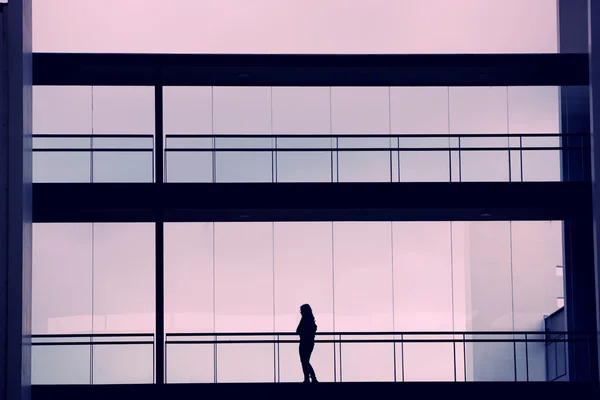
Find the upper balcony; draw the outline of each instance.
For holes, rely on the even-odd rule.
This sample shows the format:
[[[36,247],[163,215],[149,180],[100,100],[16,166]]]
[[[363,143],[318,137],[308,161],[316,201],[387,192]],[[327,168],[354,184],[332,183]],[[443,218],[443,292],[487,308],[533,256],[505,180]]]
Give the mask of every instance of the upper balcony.
[[[260,135],[166,134],[164,154],[157,154],[154,135],[98,134],[36,134],[33,138],[33,183],[156,182],[156,163],[164,163],[163,182],[210,183],[337,182],[550,182],[587,180],[583,174],[569,174],[569,170],[563,167],[563,159],[583,160],[589,152],[589,134],[526,133],[526,134],[313,134]]]

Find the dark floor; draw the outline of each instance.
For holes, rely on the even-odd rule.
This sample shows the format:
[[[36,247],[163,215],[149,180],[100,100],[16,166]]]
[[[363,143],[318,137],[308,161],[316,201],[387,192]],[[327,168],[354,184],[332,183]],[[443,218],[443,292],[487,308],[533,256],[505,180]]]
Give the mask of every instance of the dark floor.
[[[513,398],[550,399],[600,399],[600,388],[597,383],[556,382],[409,382],[407,383],[325,383],[313,384],[289,383],[187,384],[149,385],[33,385],[31,400],[52,399],[68,400],[93,399],[111,400],[132,399],[138,400],[149,399],[175,399],[206,398],[282,399],[299,398],[324,399],[353,398],[371,400],[375,396],[382,399],[398,397],[420,399],[436,396],[449,399],[504,398],[496,396],[509,396]]]

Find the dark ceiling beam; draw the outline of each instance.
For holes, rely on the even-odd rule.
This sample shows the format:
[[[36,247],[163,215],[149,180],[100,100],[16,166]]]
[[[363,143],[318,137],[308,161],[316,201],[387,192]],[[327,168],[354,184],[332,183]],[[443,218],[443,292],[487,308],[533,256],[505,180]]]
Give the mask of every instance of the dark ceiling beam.
[[[564,86],[588,84],[588,54],[488,54],[376,55],[295,55],[171,54],[97,54],[75,53],[33,53],[33,85],[87,85],[152,86],[157,85],[172,86],[521,86]]]
[[[199,184],[91,183],[42,183],[33,184],[33,222],[153,222],[157,211],[165,211],[165,221],[351,221],[355,220],[388,221],[392,220],[419,221],[476,220],[560,220],[591,217],[591,183],[573,182],[524,183],[333,183]]]

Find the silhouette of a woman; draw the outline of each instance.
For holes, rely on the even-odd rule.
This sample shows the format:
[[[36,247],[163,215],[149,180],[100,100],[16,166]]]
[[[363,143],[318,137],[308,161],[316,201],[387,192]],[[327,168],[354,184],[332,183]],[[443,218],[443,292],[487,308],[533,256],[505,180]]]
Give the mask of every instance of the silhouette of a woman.
[[[304,376],[304,383],[308,383],[312,380],[313,383],[318,382],[313,368],[310,363],[310,359],[315,343],[315,335],[317,328],[312,310],[309,304],[305,304],[300,307],[300,312],[302,316],[298,326],[296,332],[300,337],[299,352],[301,364]]]

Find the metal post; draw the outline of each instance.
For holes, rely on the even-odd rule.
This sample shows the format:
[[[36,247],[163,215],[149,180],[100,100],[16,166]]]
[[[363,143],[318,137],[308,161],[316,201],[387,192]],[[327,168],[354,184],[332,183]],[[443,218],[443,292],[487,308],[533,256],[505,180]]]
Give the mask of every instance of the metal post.
[[[155,227],[155,323],[156,345],[156,384],[162,384],[165,382],[165,371],[164,302],[164,216],[162,204],[157,204]],[[163,166],[164,149],[163,142],[163,90],[162,86],[155,86],[155,152],[156,184],[162,184],[164,179]]]

